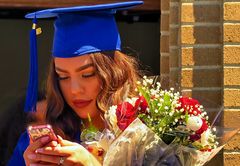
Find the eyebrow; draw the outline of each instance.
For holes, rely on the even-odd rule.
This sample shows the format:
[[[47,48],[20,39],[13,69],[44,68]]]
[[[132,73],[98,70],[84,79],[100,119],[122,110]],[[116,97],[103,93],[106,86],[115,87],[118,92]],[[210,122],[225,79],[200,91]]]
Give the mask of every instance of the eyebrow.
[[[81,66],[74,71],[78,72],[81,71],[90,67],[94,66],[94,64],[92,63],[91,63]],[[68,73],[68,71],[60,68],[56,66],[55,65],[55,70],[58,71]]]

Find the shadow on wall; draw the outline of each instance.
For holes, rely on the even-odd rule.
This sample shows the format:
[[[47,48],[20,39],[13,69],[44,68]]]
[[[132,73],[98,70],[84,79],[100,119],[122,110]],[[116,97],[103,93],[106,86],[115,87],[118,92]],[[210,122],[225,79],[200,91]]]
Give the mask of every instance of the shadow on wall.
[[[218,25],[206,26],[198,26],[196,25],[193,29],[193,33],[192,40],[185,43],[189,44],[193,44],[193,46],[182,50],[182,58],[187,58],[187,54],[193,57],[188,57],[188,60],[184,59],[186,66],[193,66],[193,71],[188,70],[184,71],[185,76],[188,76],[184,79],[189,79],[192,83],[191,87],[197,88],[192,90],[192,97],[198,99],[201,104],[207,109],[209,109],[210,114],[210,118],[214,117],[217,113],[217,112],[222,111],[222,85],[222,59],[221,40],[222,36],[221,31],[221,27],[217,24]],[[219,23],[220,19],[220,13],[217,18],[215,11],[216,6],[210,5],[206,6],[202,6],[193,4],[193,17],[194,22],[207,23]],[[221,151],[206,165],[209,166],[217,165],[219,166],[223,166],[223,151]],[[218,119],[218,125],[221,125],[223,116],[223,111]],[[221,7],[219,4],[218,9],[219,13]],[[205,10],[202,9],[205,8]]]

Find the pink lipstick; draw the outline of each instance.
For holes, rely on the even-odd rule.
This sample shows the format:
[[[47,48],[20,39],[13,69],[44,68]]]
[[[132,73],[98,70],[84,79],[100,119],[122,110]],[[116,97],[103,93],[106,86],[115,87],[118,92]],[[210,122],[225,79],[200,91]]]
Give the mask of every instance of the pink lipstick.
[[[82,108],[87,106],[93,101],[91,100],[73,100],[73,102],[74,106],[78,108]]]

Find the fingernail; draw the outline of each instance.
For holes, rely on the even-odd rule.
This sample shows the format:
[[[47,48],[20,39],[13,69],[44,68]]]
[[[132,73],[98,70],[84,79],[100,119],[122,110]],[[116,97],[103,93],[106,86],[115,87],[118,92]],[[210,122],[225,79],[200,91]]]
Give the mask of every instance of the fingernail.
[[[63,140],[63,138],[59,135],[56,136],[61,140]]]
[[[30,166],[37,166],[37,164],[30,164]]]
[[[42,153],[43,152],[43,148],[40,148],[36,150],[36,153],[40,153],[38,152]]]
[[[55,141],[52,141],[53,146],[57,146],[59,144]]]
[[[41,137],[41,142],[44,143],[49,140],[49,137],[43,137],[42,139]]]
[[[35,159],[36,157],[36,155],[34,154],[29,154],[28,157],[30,159]]]

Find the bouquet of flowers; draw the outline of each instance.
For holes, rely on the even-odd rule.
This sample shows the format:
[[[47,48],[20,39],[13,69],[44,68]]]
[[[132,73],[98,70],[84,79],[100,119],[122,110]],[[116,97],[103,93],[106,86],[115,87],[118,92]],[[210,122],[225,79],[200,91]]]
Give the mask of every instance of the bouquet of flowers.
[[[218,141],[220,137],[216,136],[217,130],[209,124],[207,113],[197,100],[187,97],[183,97],[177,92],[175,93],[173,87],[169,91],[165,90],[162,90],[159,82],[153,85],[153,80],[146,77],[144,77],[143,81],[138,83],[138,88],[139,96],[135,98],[128,98],[123,102],[117,105],[111,106],[109,110],[106,112],[105,117],[110,127],[111,131],[113,131],[114,137],[111,137],[109,146],[105,148],[106,152],[103,162],[103,165],[115,165],[121,163],[121,165],[192,165],[202,165],[211,159],[224,145],[220,146]]]

